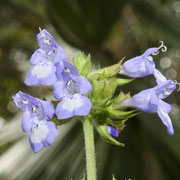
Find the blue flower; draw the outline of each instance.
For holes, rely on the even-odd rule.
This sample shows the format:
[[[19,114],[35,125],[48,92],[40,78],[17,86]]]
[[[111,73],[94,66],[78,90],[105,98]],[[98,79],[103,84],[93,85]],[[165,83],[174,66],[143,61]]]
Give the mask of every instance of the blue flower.
[[[159,84],[153,88],[142,91],[131,98],[122,102],[121,106],[130,106],[135,107],[145,112],[150,113],[158,113],[159,116],[164,124],[165,125],[167,126],[168,133],[171,135],[175,134],[174,133],[174,131],[172,123],[170,118],[168,114],[171,112],[171,105],[170,105],[162,100],[169,96],[175,89],[177,83],[171,80],[167,80],[163,82],[159,82],[159,78],[158,80]]]
[[[113,137],[118,137],[119,135],[119,133],[117,129],[111,126],[107,125],[106,124],[106,129],[109,134]]]
[[[53,122],[50,121],[52,118],[54,114],[55,110],[53,104],[47,101],[44,101],[33,97],[20,91],[15,95],[14,100],[13,100],[17,107],[23,111],[24,111],[23,117],[22,120],[22,128],[24,132],[29,132],[29,140],[31,147],[36,154],[39,151],[44,147],[50,146],[56,138],[58,134],[58,130],[56,126]]]
[[[167,49],[165,45],[164,47],[162,40],[161,42],[160,40],[161,44],[157,49],[157,47],[151,48],[145,51],[145,53],[140,56],[138,56],[127,61],[121,66],[120,74],[126,75],[134,78],[141,77],[143,77],[154,73],[155,65],[154,60],[153,62],[153,57],[150,55],[156,55],[158,54],[160,49],[162,48],[162,50],[164,53]]]
[[[56,42],[49,32],[44,29],[39,31],[41,32],[38,34],[37,35],[38,43],[40,48],[35,51],[30,60],[30,64],[35,65],[35,66],[31,68],[26,78],[25,83],[26,84],[30,86],[38,84],[49,86],[53,85],[57,80],[56,73],[56,65],[67,58],[63,50]]]
[[[63,61],[63,65],[62,63],[57,70],[57,74],[58,80],[53,87],[54,89],[53,91],[54,97],[61,100],[57,106],[56,109],[56,114],[59,120],[60,119],[64,119],[69,118],[75,116],[84,116],[88,114],[89,114],[92,104],[91,106],[91,101],[86,96],[82,96],[92,90],[92,86],[88,80],[85,77],[81,76],[77,70],[70,61]]]

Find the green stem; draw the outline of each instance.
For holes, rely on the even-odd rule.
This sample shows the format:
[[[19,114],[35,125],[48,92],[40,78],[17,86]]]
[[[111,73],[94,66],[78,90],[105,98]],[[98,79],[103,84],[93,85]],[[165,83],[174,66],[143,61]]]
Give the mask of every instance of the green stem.
[[[96,180],[96,170],[95,155],[94,138],[93,129],[92,118],[91,120],[88,116],[84,118],[83,123],[84,134],[85,142],[86,158],[87,177],[88,180]]]

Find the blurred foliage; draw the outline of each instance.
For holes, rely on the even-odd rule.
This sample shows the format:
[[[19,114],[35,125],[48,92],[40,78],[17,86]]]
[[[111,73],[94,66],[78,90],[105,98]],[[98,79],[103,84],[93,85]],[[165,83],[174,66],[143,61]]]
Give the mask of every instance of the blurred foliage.
[[[0,89],[0,116],[8,121],[17,111],[13,106],[10,97],[20,90],[37,96],[41,96],[49,91],[39,87],[28,87],[23,84],[24,73],[29,69],[28,62],[30,56],[37,47],[35,36],[38,31],[38,27],[53,27],[64,40],[72,46],[91,54],[94,64],[103,66],[112,64],[125,57],[126,60],[143,53],[147,48],[158,45],[159,40],[163,40],[168,47],[168,54],[161,54],[154,58],[158,67],[159,62],[158,59],[162,60],[162,57],[167,57],[171,59],[171,70],[177,74],[176,79],[180,82],[180,70],[179,66],[180,54],[180,5],[179,1],[157,0],[61,0],[8,0],[1,1],[0,8]],[[96,145],[98,173],[98,179],[108,180],[112,178],[112,173],[117,180],[132,178],[132,180],[138,179],[143,180],[178,180],[180,176],[180,145],[179,141],[180,133],[180,113],[178,107],[180,104],[180,96],[175,92],[167,101],[173,103],[178,111],[171,116],[175,127],[175,136],[168,136],[166,130],[158,116],[144,113],[128,121],[127,125],[120,135],[119,140],[125,142],[126,148],[113,146],[104,142],[96,135]],[[26,149],[19,134],[15,144],[22,143],[24,146],[20,146],[22,153],[17,162],[15,161],[4,174],[1,179],[58,179],[69,180],[72,176],[73,180],[78,180],[83,178],[85,169],[82,128],[78,123],[68,130],[67,135],[62,139],[56,139],[57,144],[38,154],[39,155],[30,154],[30,148]],[[130,85],[122,90],[126,92],[131,92],[131,95],[142,90],[153,86],[153,80],[151,76],[133,81]],[[11,144],[8,149],[12,149],[12,154],[16,156],[15,146],[12,145],[17,127],[12,125],[9,121],[10,126],[5,144]],[[7,145],[2,144],[0,150],[0,154],[4,152],[0,161],[1,163],[6,154]],[[167,69],[159,69],[170,78],[172,73]],[[0,128],[0,139],[5,133],[5,127]],[[64,127],[59,129],[61,133]],[[10,157],[5,161],[11,161]]]

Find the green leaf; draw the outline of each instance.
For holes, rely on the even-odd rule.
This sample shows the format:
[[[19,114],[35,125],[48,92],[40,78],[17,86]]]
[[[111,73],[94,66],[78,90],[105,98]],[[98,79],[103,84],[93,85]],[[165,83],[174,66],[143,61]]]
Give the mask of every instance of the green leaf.
[[[101,124],[97,121],[99,120],[95,120],[95,123],[97,130],[103,139],[108,142],[112,144],[120,146],[124,146],[124,144],[119,142],[116,140],[111,136],[109,134],[106,129],[106,124]]]
[[[87,77],[90,81],[95,80],[99,80],[108,79],[118,74],[120,70],[120,65],[121,67],[122,59],[120,62],[111,66],[104,68],[98,70],[90,73],[90,75],[89,73]]]
[[[75,66],[81,75],[86,77],[89,72],[90,72],[91,68],[91,59],[89,54],[87,58],[86,58],[84,54],[85,53],[79,52],[78,53],[74,59],[73,58],[73,62]]]

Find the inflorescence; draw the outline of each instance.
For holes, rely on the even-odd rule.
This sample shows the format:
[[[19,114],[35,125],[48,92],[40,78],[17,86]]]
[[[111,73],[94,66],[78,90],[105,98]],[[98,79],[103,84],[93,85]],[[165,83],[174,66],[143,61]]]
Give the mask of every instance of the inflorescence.
[[[177,85],[180,85],[175,81],[166,79],[156,68],[153,57],[159,53],[159,51],[165,52],[167,49],[161,40],[160,47],[154,47],[149,49],[143,54],[127,61],[121,65],[121,62],[112,66],[92,72],[88,72],[90,67],[90,62],[86,61],[82,61],[88,64],[82,67],[81,60],[79,64],[69,61],[64,51],[57,43],[48,31],[39,29],[41,30],[37,35],[39,47],[33,54],[30,59],[30,64],[34,66],[29,71],[25,80],[25,85],[32,86],[39,84],[45,86],[53,86],[53,94],[56,99],[56,103],[50,102],[33,97],[20,91],[13,98],[15,105],[24,112],[22,119],[22,128],[24,132],[29,132],[29,140],[31,147],[35,153],[39,151],[44,147],[50,146],[58,136],[57,121],[53,121],[54,116],[59,121],[77,116],[83,117],[88,115],[88,117],[93,119],[96,127],[101,136],[106,140],[114,144],[123,145],[112,138],[117,137],[124,127],[124,124],[127,119],[135,115],[134,111],[126,111],[127,107],[134,107],[142,111],[149,113],[158,113],[158,114],[162,121],[167,127],[169,134],[174,134],[174,132],[171,120],[168,114],[171,112],[171,105],[163,101],[166,98],[175,90]],[[126,84],[132,81],[134,79],[125,79],[115,78],[119,73],[134,78],[138,78],[150,75],[154,75],[156,79],[157,85],[150,89],[144,90],[137,94],[131,97],[129,94],[125,94],[122,92],[117,96],[113,95],[117,86]],[[116,119],[122,119],[120,121]]]

